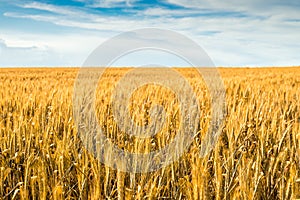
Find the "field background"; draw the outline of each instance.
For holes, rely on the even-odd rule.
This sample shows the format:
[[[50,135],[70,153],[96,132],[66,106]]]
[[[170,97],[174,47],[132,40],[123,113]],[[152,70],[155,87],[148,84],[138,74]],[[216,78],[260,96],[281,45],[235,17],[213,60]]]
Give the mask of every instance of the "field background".
[[[154,172],[142,174],[130,174],[111,169],[98,162],[90,153],[85,150],[79,139],[74,123],[72,109],[73,87],[78,69],[68,68],[0,69],[0,199],[150,199],[300,199],[300,71],[298,67],[286,68],[219,68],[226,89],[227,113],[225,123],[215,149],[206,157],[200,158],[201,139],[209,126],[210,106],[207,100],[209,95],[202,80],[193,69],[176,69],[188,79],[197,94],[201,111],[200,128],[188,152],[178,161],[167,167]],[[132,114],[138,123],[146,123],[149,118],[148,112],[153,102],[162,103],[168,112],[167,124],[158,135],[148,140],[140,140],[130,137],[119,130],[113,120],[110,110],[110,96],[115,84],[129,68],[109,70],[99,84],[97,95],[99,122],[106,130],[106,135],[121,148],[134,152],[147,152],[161,148],[172,140],[180,122],[178,122],[178,104],[171,92],[161,87],[148,85],[143,89],[137,90],[132,100]],[[138,113],[145,113],[141,117]],[[148,95],[152,93],[153,99]]]

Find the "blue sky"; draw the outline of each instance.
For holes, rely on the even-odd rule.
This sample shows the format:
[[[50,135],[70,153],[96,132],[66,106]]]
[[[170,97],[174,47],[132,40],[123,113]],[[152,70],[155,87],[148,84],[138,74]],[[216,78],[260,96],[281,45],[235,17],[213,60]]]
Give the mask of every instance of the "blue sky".
[[[122,32],[141,28],[150,27],[172,30],[185,35],[199,44],[207,53],[217,66],[290,66],[300,65],[300,33],[300,0],[294,0],[246,0],[242,1],[238,0],[227,1],[213,0],[122,0],[66,0],[62,1],[54,0],[37,1],[25,0],[0,0],[0,67],[27,66],[81,66],[90,53],[104,41]],[[164,54],[158,55],[145,52],[155,64],[185,66],[180,60]],[[149,61],[141,53],[137,53],[115,62],[116,65],[145,65]]]

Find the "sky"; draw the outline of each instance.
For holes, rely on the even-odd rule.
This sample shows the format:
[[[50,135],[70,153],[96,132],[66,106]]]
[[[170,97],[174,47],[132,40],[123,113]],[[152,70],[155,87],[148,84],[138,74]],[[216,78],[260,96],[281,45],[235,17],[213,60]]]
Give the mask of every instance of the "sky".
[[[0,0],[0,67],[19,67],[38,66],[42,67],[63,66],[82,66],[85,61],[94,49],[109,39],[126,31],[144,28],[159,28],[177,32],[184,35],[199,44],[212,60],[216,66],[300,66],[300,60],[300,11],[300,0],[233,0],[229,1],[213,0],[85,0],[46,0],[42,1],[20,0]],[[121,66],[138,66],[148,64],[154,64],[176,66],[186,66],[186,62],[165,53],[154,53],[146,50],[145,52],[135,52],[119,59],[112,65]]]

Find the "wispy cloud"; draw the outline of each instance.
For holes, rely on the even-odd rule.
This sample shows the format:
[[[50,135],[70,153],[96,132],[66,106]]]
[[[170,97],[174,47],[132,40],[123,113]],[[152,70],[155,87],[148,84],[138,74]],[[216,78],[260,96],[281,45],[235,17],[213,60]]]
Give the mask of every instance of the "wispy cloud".
[[[97,8],[106,8],[119,7],[123,7],[125,6],[129,7],[133,5],[134,3],[138,1],[139,0],[74,0],[77,1],[82,2],[86,4],[87,6]]]
[[[95,30],[102,31],[107,31],[120,32],[140,27],[145,23],[141,21],[139,21],[132,19],[118,19],[114,17],[103,17],[99,16],[93,17],[86,19],[83,22],[82,18],[83,16],[74,17],[66,16],[65,17],[53,15],[49,15],[35,14],[36,15],[28,14],[24,14],[11,12],[7,12],[3,14],[5,15],[4,16],[8,17],[28,19],[52,23],[61,26],[70,27],[74,27],[78,28]],[[153,22],[154,24],[154,19]]]
[[[36,9],[44,11],[48,11],[54,13],[66,15],[74,15],[78,14],[78,11],[74,11],[70,8],[65,8],[61,6],[57,6],[49,4],[37,2],[33,2],[22,5],[21,3],[20,7],[25,8],[32,9]]]
[[[246,0],[242,1],[238,0],[227,1],[213,0],[208,1],[204,0],[166,0],[168,3],[177,5],[185,8],[202,9],[207,9],[219,11],[232,11],[241,12],[253,15],[268,16],[279,16],[284,17],[293,16],[298,18],[300,17],[299,12],[300,5],[300,1],[296,0],[288,0],[284,1],[278,0],[267,0],[263,1],[259,0]]]

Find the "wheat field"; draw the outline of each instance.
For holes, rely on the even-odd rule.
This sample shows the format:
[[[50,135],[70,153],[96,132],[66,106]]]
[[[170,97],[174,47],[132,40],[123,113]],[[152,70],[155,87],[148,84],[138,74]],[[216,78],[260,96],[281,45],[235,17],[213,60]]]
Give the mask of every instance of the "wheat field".
[[[0,69],[0,199],[300,199],[300,70],[296,67],[284,68],[218,68],[226,90],[226,116],[219,138],[211,152],[203,158],[199,156],[202,141],[210,125],[209,121],[211,113],[208,91],[199,74],[193,69],[176,68],[188,81],[196,94],[200,111],[199,127],[192,143],[187,152],[171,165],[153,172],[143,173],[131,173],[113,169],[101,163],[85,147],[78,134],[78,130],[74,122],[73,109],[73,97],[74,83],[78,70],[77,68],[40,68]],[[105,136],[120,148],[130,152],[145,153],[161,149],[173,140],[180,125],[180,106],[175,94],[167,88],[156,85],[146,85],[134,91],[129,108],[130,115],[137,124],[151,123],[149,111],[154,104],[162,104],[166,113],[165,123],[160,132],[150,138],[142,139],[130,136],[119,128],[113,117],[110,98],[116,84],[130,68],[108,69],[97,86],[96,103],[98,122],[105,131]],[[152,69],[145,69],[149,77]]]

